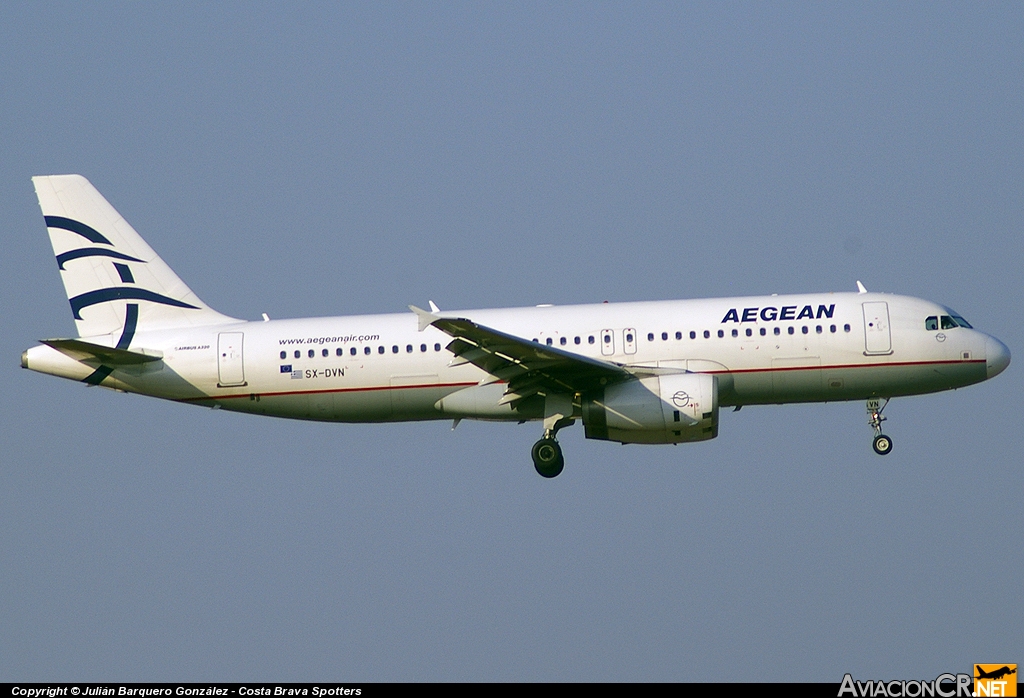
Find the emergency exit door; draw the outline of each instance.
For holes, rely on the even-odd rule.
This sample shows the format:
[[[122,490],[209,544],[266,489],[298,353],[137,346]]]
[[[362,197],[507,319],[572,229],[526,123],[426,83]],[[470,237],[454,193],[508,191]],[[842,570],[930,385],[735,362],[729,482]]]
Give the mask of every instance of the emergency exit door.
[[[610,329],[605,329],[601,331],[601,347],[602,355],[610,356],[615,354],[615,350],[614,331]]]
[[[245,385],[243,358],[243,333],[236,333],[219,333],[218,338],[218,360],[219,380],[218,385],[222,387]]]
[[[627,328],[623,330],[623,349],[625,354],[635,354],[637,350],[637,340],[635,328]]]

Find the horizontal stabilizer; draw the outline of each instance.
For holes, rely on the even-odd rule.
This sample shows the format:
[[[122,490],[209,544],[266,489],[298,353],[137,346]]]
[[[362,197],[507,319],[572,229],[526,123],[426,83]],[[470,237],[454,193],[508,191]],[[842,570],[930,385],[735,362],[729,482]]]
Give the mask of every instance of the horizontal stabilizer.
[[[162,360],[162,353],[138,349],[132,351],[99,345],[76,339],[51,339],[40,341],[65,355],[77,361],[91,361],[100,363],[110,366],[120,366],[135,365]]]

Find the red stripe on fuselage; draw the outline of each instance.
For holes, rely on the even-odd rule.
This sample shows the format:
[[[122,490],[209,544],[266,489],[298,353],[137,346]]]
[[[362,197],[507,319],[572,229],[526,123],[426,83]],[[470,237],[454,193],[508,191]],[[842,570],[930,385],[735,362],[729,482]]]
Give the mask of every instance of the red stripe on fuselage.
[[[191,398],[184,398],[177,400],[182,402],[231,399],[238,398],[247,398],[255,394],[261,397],[272,397],[290,395],[360,392],[388,390],[395,390],[419,388],[431,388],[468,387],[478,385],[478,382],[461,382],[459,383],[421,384],[401,386],[375,386],[318,390],[281,391],[277,392],[242,393],[222,395],[215,395]]]
[[[459,382],[455,383],[421,384],[402,386],[374,386],[330,389],[322,390],[308,390],[230,394],[178,399],[182,402],[247,398],[255,394],[265,397],[312,394],[360,392],[422,388],[458,388],[476,386],[478,382]],[[987,360],[974,359],[970,360],[955,360],[904,362],[890,362],[866,364],[845,364],[820,366],[772,367],[745,369],[731,369],[715,371],[701,371],[700,373],[714,374],[765,373],[788,371],[850,369],[910,366],[984,364]]]
[[[718,374],[771,372],[809,370],[827,370],[910,366],[947,365],[954,365],[986,363],[986,360],[978,359],[965,360],[918,361],[902,362],[892,362],[864,364],[813,365],[789,367],[773,367],[746,369],[730,369],[714,371],[701,371],[701,373]],[[779,357],[788,359],[792,357]]]

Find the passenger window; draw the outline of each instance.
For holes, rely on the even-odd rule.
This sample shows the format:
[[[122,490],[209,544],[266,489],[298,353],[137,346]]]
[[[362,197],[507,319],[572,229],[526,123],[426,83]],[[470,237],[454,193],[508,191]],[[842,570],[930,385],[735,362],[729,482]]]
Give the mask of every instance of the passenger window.
[[[439,343],[435,343],[434,348],[435,351],[438,352],[441,350],[441,346]]]
[[[851,327],[850,324],[844,324],[844,332],[849,332],[851,331]]]
[[[381,346],[378,347],[378,353],[380,354],[384,354],[385,352],[385,347],[381,345]]]
[[[807,326],[802,326],[801,330],[803,334],[808,334],[809,330]]]
[[[788,334],[792,335],[795,334],[795,329],[793,326],[789,326],[788,329]]]
[[[422,352],[426,352],[427,350],[427,345],[425,344],[421,344],[420,347],[420,351]]]
[[[773,331],[774,335],[778,336],[781,334],[781,330],[780,327],[776,326]]]
[[[350,350],[350,355],[355,356],[357,353],[357,349],[356,347],[352,347]]]
[[[745,332],[746,336],[748,337],[752,336],[753,333],[751,328],[747,328]]]
[[[933,331],[938,329],[938,320],[937,316],[928,316],[925,321],[925,329],[928,331]]]
[[[696,332],[694,331],[690,331],[689,335],[690,337],[690,339],[696,339]]]
[[[341,356],[343,356],[344,350],[340,347],[336,349],[336,355],[340,357]]]
[[[676,332],[675,333],[675,339],[677,340],[681,340],[682,338],[682,332],[678,331]]]
[[[704,338],[706,339],[710,338],[710,331],[706,330],[703,333]]]
[[[648,341],[653,342],[655,338],[654,333],[648,333],[647,337]],[[627,342],[631,342],[632,340],[631,336],[627,336]]]
[[[820,334],[824,331],[823,330],[822,326],[818,325],[817,327],[816,325],[816,333]]]
[[[574,344],[579,345],[581,344],[581,338],[578,336],[577,335],[574,339]]]
[[[739,334],[737,329],[733,329],[731,332],[732,337],[738,337],[738,333]]]
[[[395,354],[399,353],[399,348],[397,345],[393,345],[392,350],[393,353]]]
[[[661,335],[662,340],[664,341],[668,340],[668,334],[667,332],[663,332]]]
[[[407,345],[406,349],[407,353],[412,353],[414,349],[412,344],[408,345]]]
[[[592,344],[591,345],[595,343],[595,339],[594,336],[590,335],[592,336],[588,336],[588,344]]]
[[[552,338],[550,337],[549,336],[546,340],[547,347],[548,346],[552,346],[553,342]]]
[[[834,325],[830,325],[830,332],[832,333],[836,333],[837,329],[836,325],[832,324]]]
[[[951,317],[944,315],[941,318],[941,330],[957,328],[956,324]]]
[[[722,330],[718,330],[717,334],[719,338],[723,338],[724,336],[724,331]]]
[[[565,346],[567,343],[567,338],[565,337],[561,337],[560,340],[560,345]]]
[[[281,351],[280,354],[280,359],[286,359],[287,355],[288,354],[284,351]]]
[[[364,354],[369,355],[371,352],[371,348],[368,346],[367,345],[364,349]]]
[[[312,350],[308,350],[308,356],[309,358],[313,358],[315,354],[314,350],[310,349]]]
[[[761,336],[766,336],[767,332],[766,328],[762,327],[763,328],[760,328],[759,332]]]
[[[322,350],[322,356],[325,357],[329,356],[329,350],[325,348],[325,349]]]
[[[301,355],[300,351],[296,350],[295,352],[294,350],[294,357],[295,359],[299,359]]]

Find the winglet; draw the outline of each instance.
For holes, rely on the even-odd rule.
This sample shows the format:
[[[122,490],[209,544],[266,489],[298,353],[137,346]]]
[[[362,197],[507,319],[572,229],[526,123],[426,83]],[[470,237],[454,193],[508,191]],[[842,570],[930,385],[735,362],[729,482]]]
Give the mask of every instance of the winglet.
[[[440,317],[433,313],[412,305],[408,308],[415,313],[418,319],[418,331],[422,332],[428,327],[432,325],[435,321],[440,319]]]
[[[864,294],[868,293],[867,289],[865,287],[861,282],[862,281],[857,280],[857,286],[859,295],[860,294]]]
[[[434,314],[441,312],[437,305],[431,300],[428,301],[431,312],[436,313]]]

